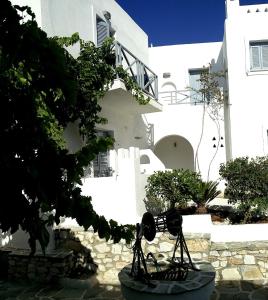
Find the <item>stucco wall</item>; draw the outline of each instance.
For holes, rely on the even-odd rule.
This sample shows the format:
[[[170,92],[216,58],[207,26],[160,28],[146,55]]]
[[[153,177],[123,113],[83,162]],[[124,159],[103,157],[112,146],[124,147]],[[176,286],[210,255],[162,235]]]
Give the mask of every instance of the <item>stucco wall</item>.
[[[112,26],[115,31],[115,39],[121,43],[142,61],[146,64],[148,64],[148,39],[147,35],[114,0],[56,0],[12,0],[12,4],[29,5],[35,13],[37,17],[37,22],[42,29],[47,32],[48,36],[70,36],[77,31],[83,40],[96,42],[96,15],[104,19],[103,12],[106,11],[110,12],[111,16],[111,22]],[[78,54],[78,46],[68,50],[75,56]]]
[[[268,127],[267,114],[268,104],[267,100],[268,88],[267,83],[268,75],[268,71],[250,71],[250,52],[249,41],[267,41],[268,35],[266,29],[268,25],[268,14],[265,10],[268,6],[265,4],[261,5],[239,6],[239,0],[232,1],[228,0],[228,16],[225,22],[226,58],[228,71],[229,97],[229,107],[225,108],[230,110],[230,118],[231,138],[233,157],[244,156],[258,156],[267,154],[268,150],[267,131]]]
[[[147,180],[147,176],[154,170],[153,159],[148,170],[150,173],[141,172],[140,161],[140,152],[138,148],[132,147],[128,149],[121,148],[113,152],[114,154],[115,162],[117,165],[116,169],[112,177],[94,178],[85,178],[83,181],[82,192],[86,195],[92,196],[92,203],[97,213],[102,214],[107,218],[112,218],[117,221],[124,224],[135,224],[140,218],[145,211],[144,203],[143,202],[145,195],[145,187]],[[157,160],[153,153],[150,154]],[[159,162],[157,166],[162,165]]]
[[[200,170],[204,179],[207,179],[209,165],[212,159],[210,174],[210,178],[215,180],[219,178],[218,169],[220,163],[225,162],[225,147],[219,148],[215,158],[213,159],[216,150],[213,146],[215,144],[212,137],[224,137],[224,130],[223,121],[220,117],[220,136],[215,122],[211,118],[208,113],[205,113],[204,120],[204,129],[202,134],[203,105],[195,105],[189,103],[189,97],[190,93],[186,91],[189,86],[189,69],[200,69],[208,66],[211,62],[211,70],[216,72],[223,69],[222,52],[222,43],[205,43],[203,44],[173,45],[171,46],[153,47],[149,49],[151,67],[158,74],[159,80],[159,92],[171,89],[179,91],[183,90],[181,98],[185,98],[185,100],[173,105],[160,97],[160,101],[163,105],[163,112],[151,114],[147,116],[148,122],[154,124],[154,146],[165,137],[177,135],[186,139],[190,144],[193,149],[195,158],[201,135],[202,137],[198,153]],[[170,73],[170,78],[163,78],[163,73]],[[194,167],[198,172],[198,166]],[[220,140],[221,142],[224,146],[224,141]],[[223,109],[221,113],[223,119]],[[186,167],[182,164],[181,167]]]

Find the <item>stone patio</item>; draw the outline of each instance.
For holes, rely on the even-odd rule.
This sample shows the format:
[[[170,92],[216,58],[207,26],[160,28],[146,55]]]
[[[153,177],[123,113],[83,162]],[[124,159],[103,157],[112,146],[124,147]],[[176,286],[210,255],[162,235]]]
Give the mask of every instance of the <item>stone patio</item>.
[[[120,287],[119,285],[102,284],[98,284],[93,287],[88,289],[82,287],[78,288],[64,287],[54,284],[46,285],[36,284],[18,283],[12,282],[0,281],[0,300],[124,300],[121,294]],[[211,297],[211,300],[268,300],[268,284],[265,285],[264,282],[231,281],[230,281],[224,281],[217,283],[216,289]]]

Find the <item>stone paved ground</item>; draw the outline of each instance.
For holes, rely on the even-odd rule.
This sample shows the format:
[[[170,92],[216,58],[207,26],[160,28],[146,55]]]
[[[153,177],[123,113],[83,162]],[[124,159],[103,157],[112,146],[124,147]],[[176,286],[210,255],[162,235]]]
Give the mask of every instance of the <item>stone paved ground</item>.
[[[20,283],[8,282],[0,281],[0,300],[124,300],[120,291],[120,286],[116,285],[101,284],[90,289],[86,289],[82,287],[78,288],[65,287],[61,287],[58,285],[44,285]],[[252,282],[234,281],[230,282],[219,282],[210,300],[268,300],[268,285],[264,285],[261,283],[257,284]]]
[[[217,283],[216,288],[211,298],[211,300],[268,300],[268,285],[261,282],[238,281],[222,281]]]

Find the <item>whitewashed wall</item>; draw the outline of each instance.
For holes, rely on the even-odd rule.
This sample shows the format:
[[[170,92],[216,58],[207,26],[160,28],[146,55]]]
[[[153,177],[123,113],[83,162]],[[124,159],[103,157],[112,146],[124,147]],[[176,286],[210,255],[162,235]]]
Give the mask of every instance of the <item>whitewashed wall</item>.
[[[133,115],[128,114],[123,111],[111,111],[104,109],[100,114],[107,119],[109,123],[97,126],[100,129],[105,129],[114,131],[114,149],[110,151],[110,163],[114,174],[110,177],[94,178],[88,177],[83,180],[82,190],[84,195],[91,196],[93,205],[96,212],[108,218],[112,218],[121,223],[131,223],[135,224],[141,217],[145,210],[143,200],[145,196],[145,188],[147,177],[155,171],[165,169],[162,163],[148,147],[148,139],[146,133],[146,126],[142,117],[135,114]],[[78,137],[77,132],[77,127],[73,124],[66,129],[65,136],[70,151],[75,151],[81,147],[81,141]],[[142,155],[148,155],[150,162],[149,164],[140,164],[140,159]],[[67,219],[63,226],[73,226],[76,224]],[[139,139],[134,138],[139,134]]]
[[[267,96],[268,94],[268,71],[250,71],[250,58],[249,41],[268,41],[268,35],[267,31],[268,23],[268,12],[264,10],[268,8],[268,4],[244,6],[239,6],[239,0],[227,0],[227,18],[225,22],[225,59],[228,70],[229,86],[229,104],[226,108],[226,113],[230,113],[230,119],[227,125],[230,131],[230,139],[229,143],[231,144],[233,158],[240,156],[256,156],[267,155],[268,151],[268,142],[267,138],[268,120],[267,116],[268,106]]]
[[[148,64],[148,39],[147,35],[114,0],[56,0],[11,0],[12,4],[26,5],[30,6],[35,13],[38,24],[49,36],[71,36],[73,33],[78,32],[81,38],[87,41],[91,41],[96,42],[96,15],[104,19],[103,13],[105,10],[111,13],[111,24],[115,32],[115,39],[121,43],[142,61],[146,64]],[[75,56],[78,54],[78,48],[75,47],[69,51]]]
[[[189,69],[197,69],[206,67],[211,63],[213,72],[223,70],[222,47],[222,43],[204,43],[202,44],[173,45],[171,46],[153,47],[149,49],[151,67],[159,75],[159,91],[167,91],[167,83],[169,88],[173,86],[175,90],[186,90],[189,85]],[[162,100],[162,104],[164,105],[163,112],[151,114],[147,116],[148,122],[154,124],[154,141],[155,145],[165,137],[174,136],[185,138],[190,144],[194,152],[195,156],[202,132],[202,124],[203,106],[199,105],[185,104],[169,105],[168,102]],[[213,137],[219,138],[216,125],[206,113],[205,115],[203,137],[199,149],[199,160],[200,170],[204,179],[207,179],[209,165],[215,153]],[[218,168],[220,163],[225,162],[225,146],[218,149],[215,159],[211,163],[210,179],[219,179]],[[223,120],[221,124],[220,136],[224,137],[224,131]],[[170,78],[163,78],[163,73],[170,73]],[[185,151],[184,160],[188,159],[189,151]],[[172,147],[172,145],[165,145],[169,153],[168,146]],[[181,164],[182,168],[185,165]],[[184,91],[185,94],[189,93]],[[222,142],[224,146],[224,140]]]
[[[145,192],[144,187],[145,187],[148,175],[155,170],[152,165],[147,166],[149,172],[145,173],[140,171],[140,156],[141,156],[139,148],[131,147],[127,149],[120,148],[113,152],[113,157],[116,161],[117,167],[115,172],[112,177],[94,178],[85,178],[83,181],[82,192],[86,195],[92,196],[92,203],[97,213],[102,214],[108,219],[112,218],[117,221],[124,224],[134,224],[140,220],[145,210],[144,204]],[[151,161],[157,160],[153,153],[150,153]],[[161,162],[158,161],[158,168],[161,169]]]

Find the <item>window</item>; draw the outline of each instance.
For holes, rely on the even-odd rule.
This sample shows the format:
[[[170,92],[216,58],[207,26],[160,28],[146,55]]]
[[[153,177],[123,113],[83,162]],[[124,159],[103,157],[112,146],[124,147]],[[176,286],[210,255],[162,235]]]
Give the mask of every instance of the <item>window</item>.
[[[150,159],[148,155],[142,155],[140,158],[140,164],[150,164]]]
[[[98,47],[101,46],[104,41],[108,36],[109,38],[109,24],[105,21],[99,17],[97,16],[96,24],[97,30],[97,45]]]
[[[105,20],[104,20],[98,16],[97,16],[96,20],[97,36],[97,45],[98,47],[101,46],[104,41],[107,37],[111,37],[114,36],[115,32],[113,28],[111,27],[111,23],[109,19]]]
[[[253,70],[268,70],[268,42],[250,42],[250,55],[251,65],[250,69]]]
[[[93,171],[94,177],[111,177],[113,172],[110,166],[109,149],[108,151],[100,152],[93,161]],[[100,130],[98,131],[97,132],[97,136],[102,137],[113,137],[113,131],[106,131]]]
[[[190,70],[189,71],[189,85],[191,90],[190,95],[190,102],[193,104],[202,103],[203,101],[203,96],[201,92],[197,92],[202,88],[200,79],[201,75],[201,73],[205,71],[207,69],[192,69]]]

